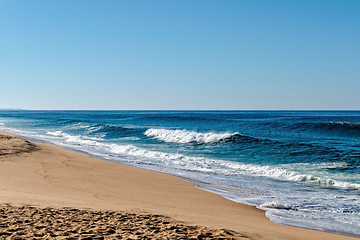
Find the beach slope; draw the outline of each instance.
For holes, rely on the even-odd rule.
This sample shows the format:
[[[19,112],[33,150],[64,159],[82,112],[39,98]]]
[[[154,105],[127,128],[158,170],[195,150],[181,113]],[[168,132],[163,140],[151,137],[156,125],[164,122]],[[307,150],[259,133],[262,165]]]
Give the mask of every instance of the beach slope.
[[[94,158],[84,154],[53,145],[41,143],[34,143],[17,137],[9,133],[0,132],[0,201],[2,215],[8,215],[10,210],[14,214],[19,211],[36,211],[31,206],[35,207],[37,212],[48,212],[44,215],[58,214],[62,216],[72,213],[66,207],[74,209],[88,215],[108,212],[114,215],[127,213],[136,216],[160,216],[161,220],[155,218],[148,225],[140,223],[139,228],[144,228],[169,222],[173,224],[181,224],[203,226],[208,228],[197,227],[192,236],[196,238],[203,228],[204,237],[208,232],[227,238],[254,239],[356,239],[350,237],[310,230],[276,224],[267,219],[264,212],[254,207],[233,202],[215,194],[198,189],[192,184],[180,178],[152,171]],[[221,231],[213,229],[231,229]],[[170,239],[176,235],[168,235]]]

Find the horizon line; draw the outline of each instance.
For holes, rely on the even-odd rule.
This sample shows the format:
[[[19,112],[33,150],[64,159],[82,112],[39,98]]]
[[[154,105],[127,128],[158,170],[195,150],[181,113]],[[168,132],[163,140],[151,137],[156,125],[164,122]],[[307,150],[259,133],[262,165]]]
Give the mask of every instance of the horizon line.
[[[33,109],[11,108],[0,108],[1,112],[2,110],[19,111],[190,111],[241,111],[360,111],[360,109]]]

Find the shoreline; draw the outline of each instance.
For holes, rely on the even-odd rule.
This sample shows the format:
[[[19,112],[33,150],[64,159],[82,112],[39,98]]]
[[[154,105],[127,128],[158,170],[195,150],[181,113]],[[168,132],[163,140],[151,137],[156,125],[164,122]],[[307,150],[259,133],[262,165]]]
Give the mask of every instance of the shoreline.
[[[93,157],[86,154],[71,150],[56,145],[35,142],[36,150],[28,152],[18,153],[8,156],[0,156],[0,204],[8,203],[16,205],[28,204],[41,207],[75,207],[81,209],[124,211],[139,213],[145,212],[167,216],[178,221],[214,228],[224,228],[233,230],[253,239],[357,239],[352,237],[277,224],[267,218],[264,211],[254,207],[232,201],[214,193],[200,189],[187,180],[176,176],[105,160]],[[0,132],[0,134],[16,136],[15,134]]]

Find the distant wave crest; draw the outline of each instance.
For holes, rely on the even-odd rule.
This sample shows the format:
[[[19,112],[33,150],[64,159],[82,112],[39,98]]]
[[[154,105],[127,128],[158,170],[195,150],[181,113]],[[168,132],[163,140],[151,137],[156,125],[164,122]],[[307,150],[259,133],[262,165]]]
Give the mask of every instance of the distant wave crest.
[[[360,134],[360,123],[341,122],[329,122],[324,124],[330,129],[336,129],[348,131],[354,131]]]
[[[93,126],[92,133],[102,133],[106,134],[110,136],[128,136],[140,132],[141,130],[140,128],[136,128],[119,126],[104,124],[97,124]]]
[[[299,125],[300,127],[304,127],[308,129],[312,129],[321,131],[334,132],[344,135],[349,135],[353,136],[356,135],[360,135],[360,123],[342,122],[324,122],[320,123],[300,123]]]

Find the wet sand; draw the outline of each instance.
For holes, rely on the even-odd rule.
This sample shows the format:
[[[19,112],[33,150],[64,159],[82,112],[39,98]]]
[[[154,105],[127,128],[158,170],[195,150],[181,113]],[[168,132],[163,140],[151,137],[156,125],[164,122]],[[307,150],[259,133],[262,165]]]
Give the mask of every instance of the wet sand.
[[[15,137],[11,134],[1,132],[0,137],[0,226],[0,238],[24,234],[28,237],[45,238],[65,238],[70,235],[76,238],[114,238],[125,237],[142,239],[146,237],[170,239],[189,238],[262,239],[357,239],[339,235],[275,224],[265,217],[265,213],[257,208],[233,202],[218,195],[201,190],[183,179],[152,171],[98,159],[54,145],[39,143],[34,143]],[[38,230],[34,229],[34,221],[40,224]]]

